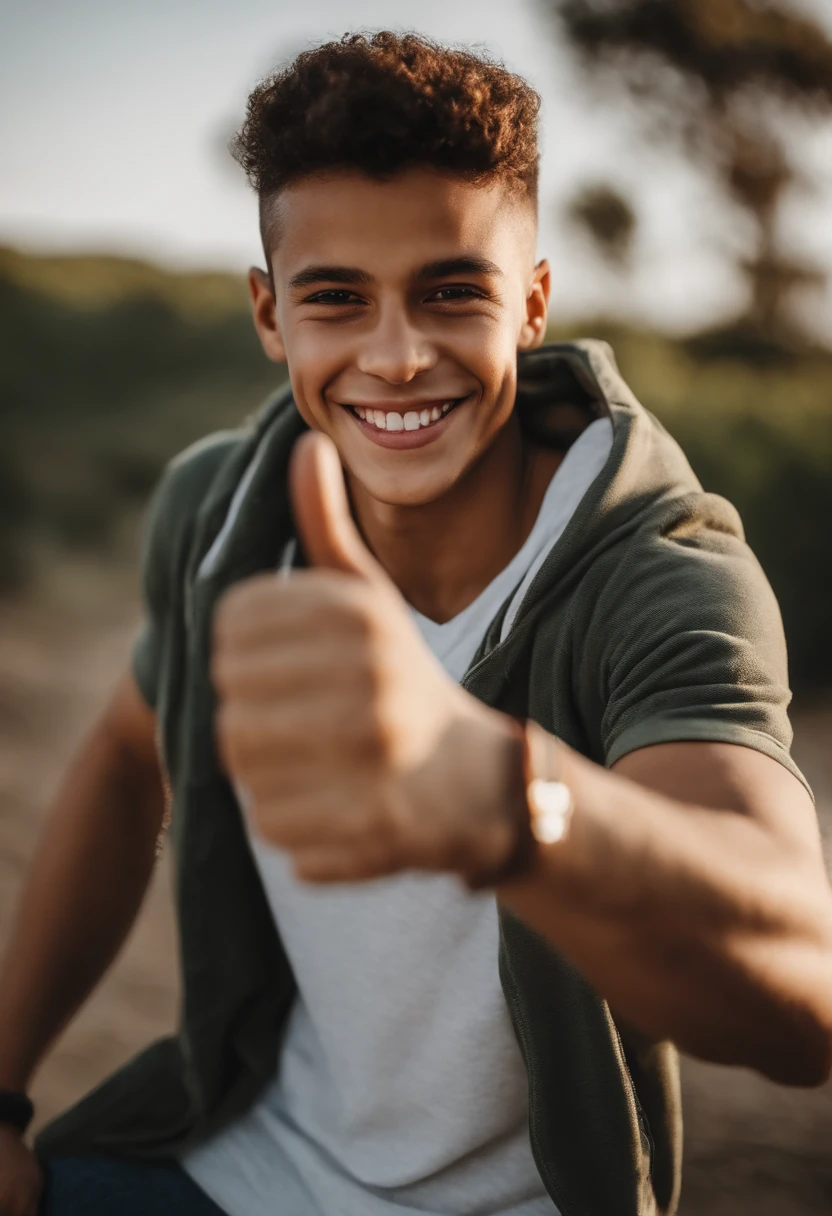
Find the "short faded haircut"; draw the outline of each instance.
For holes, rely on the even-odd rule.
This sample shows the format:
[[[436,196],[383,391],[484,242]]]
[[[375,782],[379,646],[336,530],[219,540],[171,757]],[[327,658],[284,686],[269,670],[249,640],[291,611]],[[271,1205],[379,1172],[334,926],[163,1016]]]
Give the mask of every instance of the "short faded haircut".
[[[527,82],[484,54],[445,47],[416,34],[383,31],[370,35],[352,34],[302,53],[286,68],[259,84],[249,96],[245,122],[230,147],[259,197],[261,234],[267,258],[274,239],[272,203],[283,189],[306,176],[340,170],[355,170],[378,180],[388,180],[411,168],[431,168],[463,177],[477,184],[500,182],[536,207],[539,157],[538,132],[539,96]]]

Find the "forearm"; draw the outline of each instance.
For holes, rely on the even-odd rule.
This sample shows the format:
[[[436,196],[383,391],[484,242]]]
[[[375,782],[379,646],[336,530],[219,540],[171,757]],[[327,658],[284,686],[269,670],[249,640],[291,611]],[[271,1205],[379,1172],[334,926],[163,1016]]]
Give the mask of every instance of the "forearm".
[[[658,1038],[671,1038],[682,1048],[708,1059],[758,1067],[785,1080],[800,1080],[799,1044],[807,1044],[813,1062],[829,1052],[832,1023],[832,909],[820,862],[810,849],[789,851],[756,820],[737,811],[687,805],[602,769],[555,742],[563,779],[572,791],[575,809],[566,841],[540,849],[529,875],[497,889],[500,900],[571,958],[623,1020]]]
[[[154,864],[156,843],[164,812],[164,799],[158,771],[128,747],[115,744],[101,727],[93,732],[64,779],[28,878],[0,977],[0,1087],[24,1089],[44,1052],[96,984],[122,944],[142,901]]]

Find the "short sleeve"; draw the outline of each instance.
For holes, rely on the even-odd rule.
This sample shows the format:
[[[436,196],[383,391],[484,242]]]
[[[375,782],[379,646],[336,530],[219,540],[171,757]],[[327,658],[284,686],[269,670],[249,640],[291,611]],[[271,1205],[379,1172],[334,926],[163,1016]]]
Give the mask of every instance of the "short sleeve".
[[[629,752],[653,744],[675,741],[729,742],[751,747],[779,761],[806,785],[806,781],[790,756],[792,733],[787,711],[791,696],[788,685],[786,646],[778,604],[760,565],[740,536],[704,524],[675,535],[671,529],[642,535],[620,561],[601,598],[594,629],[600,634],[602,697],[601,744],[608,766]]]

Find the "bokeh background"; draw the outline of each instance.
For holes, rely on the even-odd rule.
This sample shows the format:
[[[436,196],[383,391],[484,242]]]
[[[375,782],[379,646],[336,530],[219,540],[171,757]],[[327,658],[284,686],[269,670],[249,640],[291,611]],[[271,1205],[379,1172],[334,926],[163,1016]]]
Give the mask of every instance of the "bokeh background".
[[[832,579],[832,4],[827,0],[310,0],[145,0],[141,6],[104,0],[6,0],[0,11],[0,105],[4,114],[0,193],[0,938],[9,930],[17,893],[61,773],[125,665],[139,614],[137,556],[146,499],[165,461],[197,436],[243,420],[282,378],[259,351],[247,310],[244,271],[260,260],[255,202],[226,149],[253,83],[311,43],[357,29],[413,28],[444,41],[479,45],[531,80],[544,97],[540,251],[553,266],[552,336],[606,336],[635,392],[683,444],[705,487],[731,497],[778,596],[789,641],[797,758],[814,784],[828,849],[832,830]],[[750,1073],[685,1061],[686,1165],[682,1212],[688,1216],[799,1216],[832,1211],[832,1087],[812,1092],[778,1089]],[[165,857],[136,929],[116,966],[42,1068],[35,1090],[41,1122],[176,1020],[176,944]]]

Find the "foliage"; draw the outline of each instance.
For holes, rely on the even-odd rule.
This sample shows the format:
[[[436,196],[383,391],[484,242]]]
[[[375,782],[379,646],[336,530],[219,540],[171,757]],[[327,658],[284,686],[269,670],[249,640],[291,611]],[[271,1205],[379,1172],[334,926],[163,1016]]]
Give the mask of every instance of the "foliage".
[[[40,294],[56,302],[95,312],[137,298],[149,298],[164,304],[181,316],[201,320],[239,314],[246,306],[247,297],[245,284],[241,278],[226,273],[205,271],[176,274],[146,261],[102,254],[32,256],[13,248],[0,246],[0,275],[4,284]]]
[[[281,379],[282,370],[266,362],[255,337],[239,280],[226,275],[219,295],[240,303],[223,309],[201,307],[202,276],[176,275],[128,263],[117,291],[113,283],[99,296],[85,276],[96,277],[100,260],[63,259],[56,289],[42,259],[17,257],[15,275],[0,278],[3,320],[0,330],[0,507],[4,524],[0,537],[0,566],[6,591],[42,545],[93,548],[115,554],[125,543],[125,520],[135,520],[165,460],[200,435],[242,420]],[[705,487],[727,495],[741,511],[749,539],[778,593],[789,637],[793,676],[797,684],[832,686],[832,643],[829,636],[829,597],[822,583],[830,564],[828,524],[832,511],[832,356],[819,351],[793,360],[747,361],[747,346],[711,336],[700,345],[600,322],[580,329],[611,341],[624,374],[643,401],[681,441]],[[136,527],[126,557],[135,558]],[[571,336],[563,326],[552,337]],[[119,263],[110,261],[116,281]]]
[[[7,524],[0,539],[0,566],[21,577],[27,556],[43,541],[61,545],[105,545],[118,539],[124,513],[142,504],[167,457],[210,430],[238,423],[285,374],[264,359],[248,316],[244,283],[234,275],[174,274],[140,263],[112,258],[36,258],[5,250],[0,255],[0,402],[0,501]]]
[[[637,223],[636,214],[630,201],[611,185],[602,182],[587,184],[579,188],[568,202],[565,213],[567,221],[587,235],[604,260],[615,269],[625,269],[630,262]]]
[[[821,119],[832,113],[832,42],[818,22],[794,12],[784,0],[545,0],[569,46],[574,49],[587,79],[631,95],[653,134],[695,156],[752,222],[756,238],[752,252],[739,262],[749,286],[749,317],[767,340],[793,344],[798,336],[788,308],[796,292],[823,287],[827,275],[817,266],[784,250],[777,222],[786,191],[803,180],[782,131],[782,117],[792,115]]]

